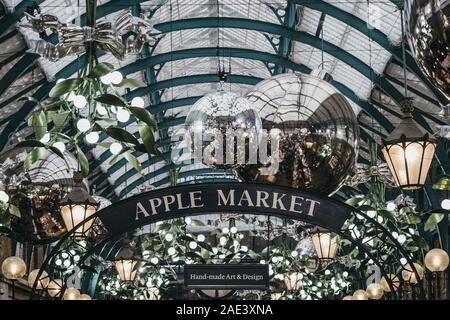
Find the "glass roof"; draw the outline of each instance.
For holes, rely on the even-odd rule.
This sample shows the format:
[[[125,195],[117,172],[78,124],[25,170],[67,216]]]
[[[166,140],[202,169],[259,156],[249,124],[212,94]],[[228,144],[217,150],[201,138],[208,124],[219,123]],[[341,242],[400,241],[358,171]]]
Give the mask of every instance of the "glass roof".
[[[231,68],[231,74],[245,77],[246,83],[228,83],[226,89],[244,95],[252,89],[252,83],[279,73],[274,58],[281,58],[295,63],[296,70],[310,70],[322,67],[332,75],[336,86],[348,99],[358,116],[362,131],[366,134],[361,144],[360,161],[367,161],[366,143],[367,137],[379,142],[388,132],[387,124],[396,125],[399,121],[398,96],[402,94],[403,73],[398,52],[401,39],[400,12],[392,0],[346,0],[154,0],[136,2],[135,12],[141,12],[156,26],[166,26],[160,40],[150,55],[167,58],[162,65],[157,65],[157,82],[168,81],[168,88],[160,91],[160,103],[192,97],[198,97],[217,90],[217,83],[211,80],[190,83],[190,76],[217,75],[219,57],[213,49],[220,47],[220,61],[226,69]],[[1,36],[3,42],[0,51],[0,77],[11,81],[0,97],[0,128],[3,135],[13,142],[29,134],[22,119],[20,126],[7,125],[25,103],[12,98],[24,91],[27,95],[40,94],[40,86],[62,76],[66,78],[76,75],[78,61],[77,57],[68,57],[54,63],[41,58],[33,61],[27,71],[11,77],[23,57],[39,36],[28,27],[25,17],[18,15],[13,26],[9,26]],[[122,163],[115,166],[109,164],[110,155],[107,149],[97,147],[91,150],[93,158],[102,158],[100,167],[104,174],[90,182],[110,187],[107,196],[113,192],[121,198],[143,184],[167,186],[168,168],[163,162],[149,160],[147,155],[140,155],[139,160],[146,166],[144,178]],[[424,112],[424,122],[435,131],[439,124],[439,101],[417,75],[408,71],[408,85],[416,91],[410,93],[415,97],[418,108]],[[61,22],[78,23],[85,12],[84,1],[72,0],[37,1],[43,13],[57,15]],[[162,111],[158,105],[148,108],[157,111],[161,129],[157,136],[164,140],[172,132],[181,126],[191,106],[187,104]],[[129,8],[130,2],[114,0],[98,0],[98,14],[101,19],[113,19],[119,10]],[[180,182],[187,182],[191,179],[214,176],[229,178],[229,173],[209,171],[201,165],[183,167]],[[121,62],[110,55],[102,55],[99,60],[110,62],[118,68],[131,66],[146,56],[130,55]],[[1,0],[8,13],[12,14],[21,1]],[[127,77],[145,80],[145,70],[133,70]],[[170,85],[171,79],[188,79],[179,86]],[[131,124],[126,127],[131,132],[137,132],[136,126]],[[14,31],[16,26],[19,32],[6,38],[8,32]],[[295,19],[288,18],[293,7]],[[201,172],[190,177],[188,171]],[[145,96],[146,105],[150,105],[149,96]],[[191,54],[176,56],[179,51]],[[285,72],[294,72],[289,68],[285,68]],[[206,54],[200,50],[211,49]],[[282,45],[289,49],[282,52]],[[167,144],[163,151],[170,150]],[[198,22],[203,20],[208,26]]]

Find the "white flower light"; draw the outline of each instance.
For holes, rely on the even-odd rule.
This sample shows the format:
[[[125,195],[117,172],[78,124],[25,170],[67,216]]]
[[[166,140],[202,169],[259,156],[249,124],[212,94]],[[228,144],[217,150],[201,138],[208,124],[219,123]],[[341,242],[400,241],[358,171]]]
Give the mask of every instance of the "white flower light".
[[[220,243],[223,247],[227,242],[227,238],[223,237],[222,236],[219,240]]]
[[[71,92],[65,95],[65,99],[69,102],[73,102],[76,96],[74,92],[72,90]]]
[[[96,110],[98,114],[103,116],[107,115],[107,110],[104,106],[100,105],[97,105]]]
[[[237,233],[237,228],[233,226],[233,227],[230,228],[230,232],[233,234]]]
[[[176,254],[176,252],[175,248],[171,247],[170,247],[167,252],[168,252],[169,256],[170,254],[171,256]]]
[[[76,108],[80,109],[84,108],[87,104],[87,101],[85,97],[81,95],[76,95],[73,99],[73,103]]]
[[[173,240],[173,235],[169,233],[165,235],[165,240],[169,242]]]
[[[0,191],[0,201],[6,203],[9,201],[9,195],[5,192],[4,191]]]
[[[189,244],[189,247],[193,250],[197,248],[197,243],[195,241],[191,241]]]
[[[407,263],[407,259],[403,257],[400,259],[400,263],[403,265],[406,265]]]
[[[87,119],[83,118],[78,120],[76,125],[79,131],[82,132],[86,132],[90,129],[91,125],[90,121]]]
[[[158,265],[159,259],[156,257],[152,257],[150,260],[151,263],[156,265],[157,263]]]
[[[50,133],[46,132],[48,133],[45,133],[43,137],[40,139],[40,143],[41,142],[45,144],[49,142],[50,140]]]
[[[101,82],[106,85],[110,85],[112,81],[111,74],[112,73],[109,73],[101,77],[100,78]]]
[[[185,223],[189,225],[192,223],[192,219],[188,217],[185,218]]]
[[[376,216],[377,212],[373,210],[369,210],[368,212],[367,210],[367,214],[370,218],[374,218]]]
[[[89,133],[86,136],[86,141],[91,144],[94,144],[98,142],[99,140],[99,133],[94,131]]]
[[[139,97],[136,97],[132,99],[131,104],[134,107],[140,108],[144,108],[145,104],[145,102],[143,98]]]
[[[291,256],[295,258],[296,257],[298,256],[298,252],[294,250],[294,251],[291,252]]]
[[[441,207],[446,210],[450,210],[450,199],[444,199],[441,203]]]
[[[119,154],[122,150],[122,148],[123,148],[121,144],[117,142],[115,142],[110,145],[110,152],[114,155],[115,155]]]
[[[241,251],[244,252],[248,252],[248,247],[246,246],[241,246]]]
[[[119,71],[115,71],[111,73],[110,76],[111,83],[115,85],[119,85],[122,81],[123,80],[123,76]]]
[[[119,108],[117,111],[116,116],[118,121],[123,123],[127,122],[130,118],[130,113],[124,108]]]
[[[61,152],[63,153],[66,149],[65,144],[62,142],[58,142],[60,141],[56,142],[52,145],[52,146],[56,148]]]
[[[226,227],[222,229],[222,231],[224,234],[228,234],[229,233],[229,229]]]
[[[395,211],[397,207],[395,203],[393,201],[389,201],[391,202],[388,202],[386,207],[387,209],[387,210],[391,211]]]
[[[203,234],[199,234],[197,237],[197,241],[200,242],[206,241],[205,240],[205,236]]]
[[[348,277],[348,272],[346,271],[344,271],[343,274],[344,277]]]
[[[397,241],[401,244],[405,243],[406,239],[406,236],[402,234],[398,236]]]

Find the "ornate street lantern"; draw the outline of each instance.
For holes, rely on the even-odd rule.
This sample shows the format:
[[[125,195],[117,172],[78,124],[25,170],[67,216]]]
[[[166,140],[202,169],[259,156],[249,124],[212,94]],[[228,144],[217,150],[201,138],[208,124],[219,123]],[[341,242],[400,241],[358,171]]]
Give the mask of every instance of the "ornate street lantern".
[[[327,230],[319,227],[315,227],[310,233],[316,253],[318,257],[321,262],[325,263],[329,262],[334,259],[337,249],[337,237]]]
[[[130,240],[124,240],[123,246],[117,254],[114,260],[115,267],[121,281],[127,283],[132,283],[135,279],[137,271],[136,266],[141,259],[135,255],[135,248],[130,245]]]
[[[9,257],[4,260],[1,267],[3,276],[7,279],[14,281],[19,279],[23,277],[25,274],[27,270],[25,262],[20,257],[12,256],[13,257]]]
[[[82,182],[83,178],[81,172],[74,172],[74,178],[75,186],[67,196],[60,201],[60,211],[68,231],[69,232],[77,225],[91,216],[96,213],[99,204],[82,186]],[[76,229],[74,235],[76,239],[82,239],[93,224],[94,220],[93,218]]]
[[[400,103],[401,110],[404,114],[400,123],[383,142],[383,147],[382,151],[397,185],[402,189],[407,190],[414,190],[423,187],[435,152],[436,144],[436,139],[414,121],[412,114],[414,108],[412,98],[407,98]]]

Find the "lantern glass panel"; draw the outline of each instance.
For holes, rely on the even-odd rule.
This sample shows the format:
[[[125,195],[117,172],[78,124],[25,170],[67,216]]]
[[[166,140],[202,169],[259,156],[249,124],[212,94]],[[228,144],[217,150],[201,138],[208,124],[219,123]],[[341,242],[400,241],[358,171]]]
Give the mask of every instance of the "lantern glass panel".
[[[69,232],[77,225],[94,214],[98,211],[96,206],[82,204],[69,204],[61,207],[61,214],[65,223],[66,227]],[[91,219],[79,227],[75,231],[75,235],[79,237],[84,235],[86,231],[90,229],[95,219]]]
[[[124,260],[116,260],[115,262],[115,266],[118,274],[121,281],[126,282],[131,282],[135,280],[136,274],[135,265],[136,267],[137,261],[135,260],[126,260],[122,259]]]
[[[314,247],[319,259],[323,261],[327,261],[331,260],[335,257],[337,246],[336,236],[334,236],[328,232],[318,232],[311,235],[313,242]]]
[[[415,142],[408,142],[404,143],[400,142],[395,144],[388,145],[382,149],[383,154],[398,186],[406,190],[412,190],[417,189],[424,185],[435,151],[435,144],[427,141],[419,141]]]

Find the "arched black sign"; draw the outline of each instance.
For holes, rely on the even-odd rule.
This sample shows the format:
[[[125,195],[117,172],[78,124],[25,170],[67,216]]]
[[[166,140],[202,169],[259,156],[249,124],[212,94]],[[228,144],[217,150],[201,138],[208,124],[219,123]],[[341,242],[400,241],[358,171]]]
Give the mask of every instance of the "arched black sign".
[[[255,213],[298,219],[323,227],[332,231],[339,231],[344,223],[349,217],[352,211],[351,207],[328,198],[290,188],[281,187],[270,185],[235,183],[222,183],[218,184],[202,184],[186,185],[146,192],[127,199],[106,208],[98,216],[108,231],[114,234],[126,230],[132,225],[141,225],[148,221],[170,219],[193,214],[216,213],[226,212],[231,213],[244,213],[248,214]]]

